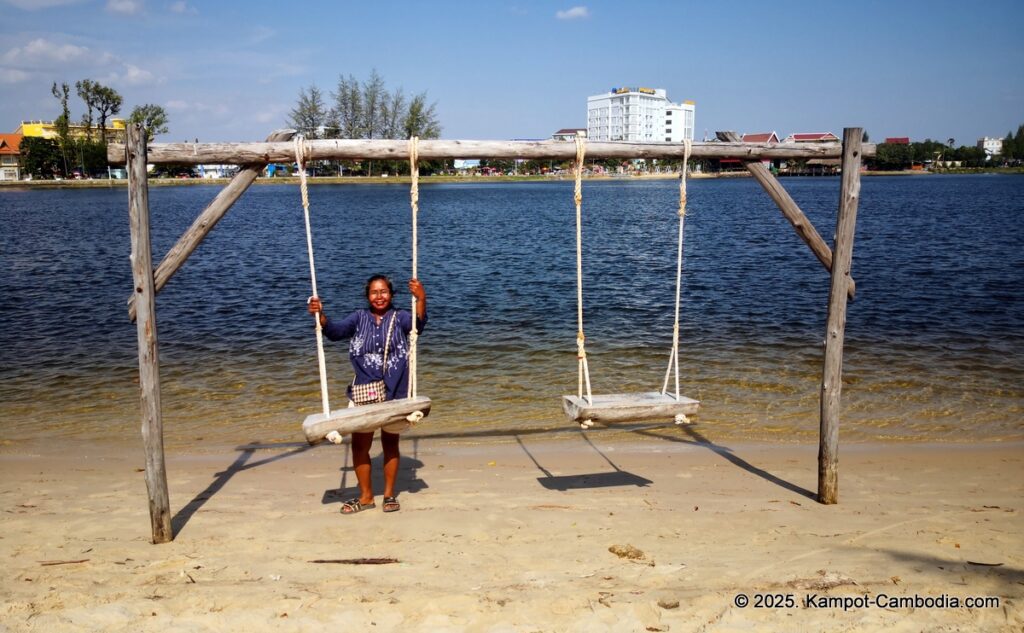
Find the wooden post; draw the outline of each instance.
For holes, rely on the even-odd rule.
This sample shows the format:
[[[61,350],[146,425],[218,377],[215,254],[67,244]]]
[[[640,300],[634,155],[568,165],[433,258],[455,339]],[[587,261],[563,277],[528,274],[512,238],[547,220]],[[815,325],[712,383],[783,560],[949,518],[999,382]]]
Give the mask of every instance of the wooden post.
[[[127,129],[126,149],[129,186],[129,213],[131,236],[131,262],[138,317],[137,322],[142,432],[146,456],[145,478],[148,492],[153,543],[164,543],[173,540],[169,499],[164,458],[160,395],[159,362],[155,306],[155,296],[150,234],[148,196],[146,132],[140,124],[130,124]]]
[[[820,406],[820,427],[818,465],[818,502],[825,504],[835,504],[838,500],[838,436],[842,372],[842,364],[848,288],[851,281],[850,273],[860,186],[861,149],[863,128],[844,128],[841,188],[836,228],[828,312]]]
[[[799,237],[807,244],[815,255],[828,271],[832,271],[833,252],[821,237],[817,230],[777,179],[760,161],[749,161],[744,163],[746,168],[776,203],[784,216],[790,223],[796,231]],[[726,132],[716,132],[716,136],[723,141],[734,142],[742,142],[737,132],[728,131]],[[848,296],[852,300],[855,294],[855,282],[851,277],[848,290]]]
[[[240,197],[253,183],[266,166],[266,162],[244,165],[235,176],[199,215],[190,227],[170,250],[157,267],[154,274],[155,292],[159,292],[183,264],[199,244]],[[267,137],[267,142],[277,142],[290,141],[296,134],[296,130],[277,130]],[[129,318],[134,321],[136,317],[135,301],[136,297],[134,292],[128,299]]]

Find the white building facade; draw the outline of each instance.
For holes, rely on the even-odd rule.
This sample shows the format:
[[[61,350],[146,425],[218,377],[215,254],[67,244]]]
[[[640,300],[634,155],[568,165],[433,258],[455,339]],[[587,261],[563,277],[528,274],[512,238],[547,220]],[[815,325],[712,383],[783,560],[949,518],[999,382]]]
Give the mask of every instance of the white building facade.
[[[1002,153],[1003,138],[997,138],[983,137],[977,141],[977,147],[984,150],[987,159]]]
[[[666,142],[676,143],[694,139],[695,114],[695,104],[692,100],[677,104],[670,102],[664,89],[620,87],[603,94],[587,97],[587,140],[598,141]]]

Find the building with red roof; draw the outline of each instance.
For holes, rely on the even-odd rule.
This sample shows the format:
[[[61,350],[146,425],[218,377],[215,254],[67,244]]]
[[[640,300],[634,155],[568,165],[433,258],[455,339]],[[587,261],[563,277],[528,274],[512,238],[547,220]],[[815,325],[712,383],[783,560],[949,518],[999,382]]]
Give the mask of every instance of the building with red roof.
[[[14,133],[12,134],[0,134],[0,180],[20,180],[20,146],[23,135]]]
[[[885,144],[892,144],[909,145],[910,141],[909,137],[887,137],[884,141]]]
[[[830,132],[825,132],[821,133],[797,133],[791,134],[784,139],[783,143],[821,142],[839,142],[840,140],[837,136]]]
[[[769,133],[758,133],[744,134],[741,140],[746,143],[763,143],[776,144],[780,142],[776,132],[773,131]]]

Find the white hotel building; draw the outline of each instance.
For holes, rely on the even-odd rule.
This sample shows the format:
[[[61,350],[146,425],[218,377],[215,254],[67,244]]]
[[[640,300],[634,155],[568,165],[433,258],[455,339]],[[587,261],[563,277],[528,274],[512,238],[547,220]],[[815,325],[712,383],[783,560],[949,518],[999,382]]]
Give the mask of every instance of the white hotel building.
[[[587,140],[598,141],[666,142],[678,143],[685,139],[694,140],[695,105],[693,101],[684,101],[681,105],[669,102],[664,89],[622,87],[613,89],[607,93],[587,97]]]

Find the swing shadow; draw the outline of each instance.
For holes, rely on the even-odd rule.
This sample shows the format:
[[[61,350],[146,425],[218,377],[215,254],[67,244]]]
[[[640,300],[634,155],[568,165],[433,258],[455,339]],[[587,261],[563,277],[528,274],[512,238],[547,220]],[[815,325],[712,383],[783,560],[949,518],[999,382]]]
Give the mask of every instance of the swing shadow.
[[[394,490],[396,496],[404,492],[414,494],[430,486],[418,476],[417,471],[425,465],[418,457],[418,451],[420,438],[412,438],[413,449],[412,456],[402,455]],[[338,488],[324,490],[321,500],[322,505],[341,504],[350,499],[359,497],[360,491],[357,482],[353,481],[349,487],[349,473],[354,473],[354,467],[351,462],[351,449],[350,444],[347,440],[344,444],[344,455],[343,462],[340,468],[341,476]],[[378,496],[383,495],[384,482],[382,473],[383,465],[383,453],[371,457],[371,471],[373,475],[373,495]]]
[[[518,434],[513,434],[517,442],[527,456],[544,475],[536,480],[546,489],[565,492],[571,489],[583,489],[627,486],[646,487],[654,482],[638,475],[622,470],[591,442],[585,433],[580,432],[582,436],[586,441],[614,470],[610,472],[590,473],[589,474],[556,476],[542,466],[525,445]]]
[[[754,465],[734,454],[733,450],[725,446],[715,444],[691,426],[683,426],[682,430],[692,439],[685,439],[651,431],[650,429],[639,429],[632,432],[649,437],[703,447],[722,457],[736,466],[769,482],[814,501],[818,499],[817,494],[798,485],[785,480],[765,470]]]
[[[239,454],[233,463],[224,470],[214,474],[213,481],[175,514],[171,521],[172,535],[177,537],[194,515],[238,473],[283,459],[297,455],[313,448],[305,443],[290,443],[262,444],[258,442],[236,447]],[[281,448],[282,447],[293,446],[292,450],[252,462],[247,463],[257,450]]]

